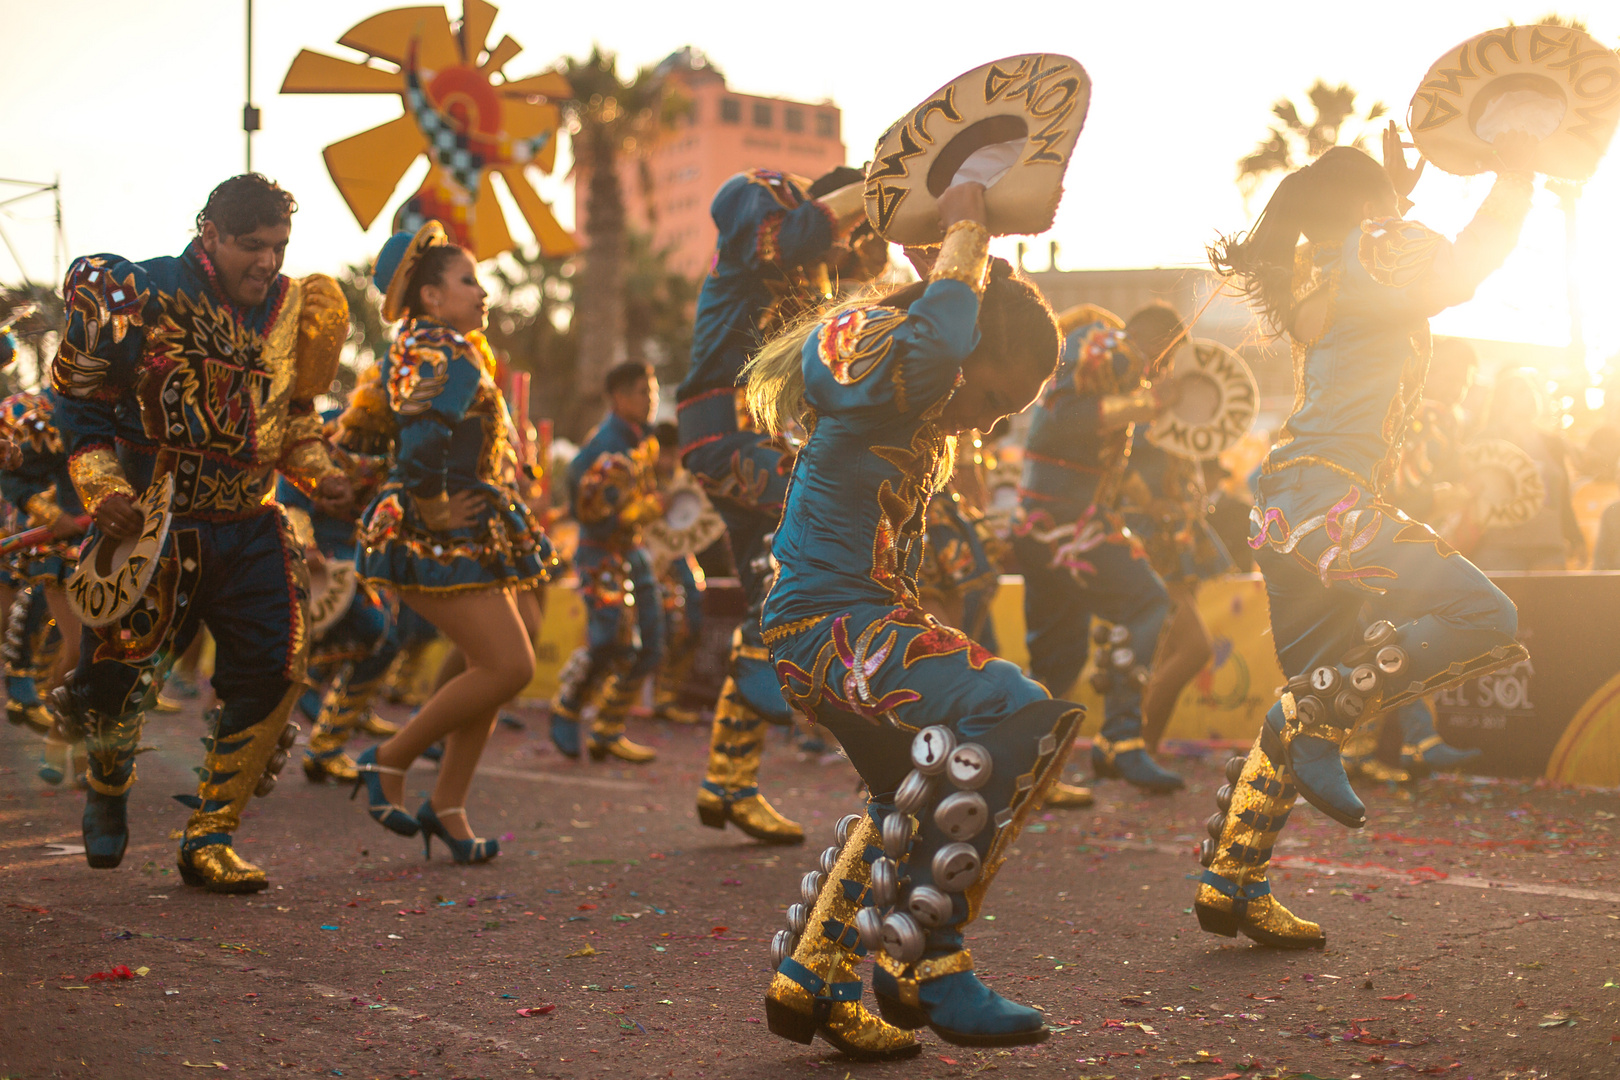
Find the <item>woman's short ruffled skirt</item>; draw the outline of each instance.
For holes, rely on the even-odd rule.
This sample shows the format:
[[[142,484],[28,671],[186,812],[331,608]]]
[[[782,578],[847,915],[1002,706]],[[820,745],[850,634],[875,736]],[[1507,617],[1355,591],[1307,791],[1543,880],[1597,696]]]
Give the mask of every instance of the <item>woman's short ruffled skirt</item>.
[[[472,527],[447,531],[432,531],[422,520],[411,495],[397,482],[383,486],[363,517],[359,570],[366,581],[404,591],[449,592],[499,588],[525,589],[547,582],[558,563],[548,536],[527,505],[508,491],[495,491],[491,507]]]

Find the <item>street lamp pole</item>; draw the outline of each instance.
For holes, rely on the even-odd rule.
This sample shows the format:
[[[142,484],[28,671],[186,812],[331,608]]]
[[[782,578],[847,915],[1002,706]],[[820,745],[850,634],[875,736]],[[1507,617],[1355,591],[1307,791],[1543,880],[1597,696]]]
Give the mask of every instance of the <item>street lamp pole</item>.
[[[254,132],[260,129],[260,111],[252,102],[252,73],[253,51],[252,43],[253,27],[253,0],[246,0],[246,88],[242,122],[246,144],[246,172],[253,172],[252,155],[252,140]]]

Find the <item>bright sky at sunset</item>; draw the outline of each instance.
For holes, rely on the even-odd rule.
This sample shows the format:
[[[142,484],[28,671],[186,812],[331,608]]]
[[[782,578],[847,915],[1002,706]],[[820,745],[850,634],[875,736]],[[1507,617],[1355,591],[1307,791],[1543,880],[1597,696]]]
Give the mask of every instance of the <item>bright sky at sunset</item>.
[[[625,71],[691,43],[706,52],[738,91],[838,102],[851,162],[859,165],[884,128],[946,79],[992,58],[1024,51],[1064,52],[1080,59],[1094,81],[1092,105],[1054,232],[1064,269],[1196,264],[1215,229],[1241,229],[1261,204],[1246,209],[1233,182],[1235,160],[1263,136],[1276,97],[1297,99],[1315,78],[1354,84],[1364,105],[1381,98],[1401,117],[1419,78],[1444,51],[1479,31],[1547,14],[1549,2],[1366,0],[1333,6],[1288,2],[1032,3],[1013,9],[958,3],[851,11],[728,2],[545,4],[509,0],[496,20],[491,41],[508,33],[526,48],[505,70],[514,78],[540,71],[564,53],[584,54],[595,40],[619,52]],[[6,60],[0,67],[0,140],[5,178],[62,179],[66,233],[73,254],[110,251],[141,258],[178,251],[211,186],[242,168],[243,14],[242,0],[54,0],[6,6]],[[350,25],[396,4],[385,0],[261,0],[256,11],[254,96],[264,113],[253,164],[293,191],[301,203],[286,269],[296,274],[369,259],[386,236],[389,213],[420,180],[419,163],[369,233],[361,233],[324,170],[321,147],[400,115],[397,96],[279,96],[280,80],[300,47],[357,59],[334,42]],[[1567,342],[1563,221],[1551,196],[1541,193],[1519,251],[1474,301],[1435,320],[1438,331],[1557,345]],[[1593,358],[1620,353],[1620,154],[1611,154],[1583,197],[1581,277]],[[1412,216],[1450,234],[1466,222],[1491,181],[1450,179],[1431,170],[1418,188]],[[33,279],[53,274],[49,202],[42,198],[6,206],[0,221]],[[1620,43],[1620,4],[1585,0],[1554,9],[1581,18],[1604,45]],[[541,186],[567,224],[572,206],[560,177]],[[0,281],[23,276],[10,254],[0,249]],[[1044,238],[1030,264],[1044,267]],[[893,23],[877,30],[881,10]]]

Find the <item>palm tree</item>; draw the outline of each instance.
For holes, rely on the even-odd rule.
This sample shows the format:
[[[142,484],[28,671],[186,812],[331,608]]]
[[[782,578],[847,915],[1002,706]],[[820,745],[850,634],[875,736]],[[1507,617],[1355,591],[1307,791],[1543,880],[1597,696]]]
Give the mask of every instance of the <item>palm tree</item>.
[[[682,95],[668,90],[658,70],[642,67],[628,82],[618,75],[616,55],[597,46],[586,59],[564,58],[563,69],[574,95],[563,104],[573,142],[576,176],[588,185],[585,203],[584,244],[574,313],[578,330],[579,357],[575,385],[578,390],[575,407],[585,429],[598,421],[602,403],[601,383],[608,369],[628,357],[625,296],[627,249],[625,204],[620,184],[620,162],[626,158],[638,159],[642,189],[649,191],[653,180],[647,158],[660,134],[690,107]],[[644,200],[652,213],[653,199]]]
[[[20,343],[19,356],[5,373],[0,373],[0,386],[7,395],[25,388],[37,388],[48,382],[50,361],[54,358],[66,323],[65,307],[59,285],[24,281],[21,285],[0,288],[0,322],[9,319],[11,311],[26,304],[37,305],[35,312],[18,320],[11,330]],[[23,355],[31,356],[31,364],[25,370],[21,361]]]
[[[1288,98],[1279,99],[1271,109],[1278,122],[1271,125],[1267,137],[1249,154],[1238,160],[1238,184],[1246,200],[1251,197],[1267,177],[1275,173],[1292,171],[1309,163],[1339,143],[1347,122],[1360,121],[1360,130],[1349,144],[1363,149],[1374,122],[1388,113],[1387,106],[1381,102],[1374,103],[1363,115],[1358,115],[1355,103],[1357,92],[1346,83],[1333,88],[1318,78],[1305,95],[1316,117],[1309,123],[1305,123],[1298,106]]]
[[[504,252],[485,271],[494,286],[489,303],[488,337],[495,351],[505,354],[513,369],[532,373],[530,415],[552,417],[558,421],[557,435],[577,440],[599,417],[591,415],[587,421],[575,402],[578,347],[577,322],[573,319],[574,265],[570,260],[541,256],[537,250]]]

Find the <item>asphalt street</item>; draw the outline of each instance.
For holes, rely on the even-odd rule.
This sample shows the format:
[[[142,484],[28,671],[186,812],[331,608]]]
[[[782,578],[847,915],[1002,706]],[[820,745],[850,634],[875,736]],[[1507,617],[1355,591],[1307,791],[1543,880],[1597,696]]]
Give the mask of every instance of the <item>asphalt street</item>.
[[[1483,1078],[1619,1077],[1620,887],[1611,846],[1620,811],[1616,793],[1453,778],[1366,792],[1372,823],[1353,834],[1302,806],[1281,842],[1275,891],[1297,912],[1326,926],[1325,952],[1281,953],[1201,933],[1190,911],[1203,821],[1210,814],[1226,752],[1169,759],[1190,781],[1181,795],[1149,798],[1115,781],[1098,784],[1095,809],[1037,813],[968,934],[979,970],[1000,993],[1045,1009],[1055,1034],[1042,1046],[1005,1051],[956,1048],[923,1031],[923,1056],[897,1065],[856,1065],[819,1042],[807,1048],[773,1038],[763,1024],[768,942],[839,817],[860,806],[855,774],[840,756],[803,754],[780,732],[769,747],[761,786],[811,834],[803,848],[770,848],[699,826],[693,807],[708,730],[633,721],[630,734],[660,750],[651,766],[567,762],[544,740],[542,712],[522,710],[528,730],[498,729],[468,807],[476,828],[501,840],[504,854],[490,866],[460,867],[374,825],[345,789],[309,784],[292,764],[271,797],[253,802],[238,847],[270,872],[272,887],[254,897],[213,896],[181,884],[173,858],[187,810],[169,796],[192,789],[202,723],[196,707],[150,720],[131,806],[132,844],[119,870],[89,871],[78,850],[81,794],[37,779],[37,738],[24,728],[0,727],[0,1077],[195,1077],[208,1070],[252,1077],[956,1077],[997,1070],[1008,1076],[1219,1080],[1304,1075],[1341,1080],[1412,1074]],[[424,763],[407,780],[414,797],[425,796],[434,772]]]

